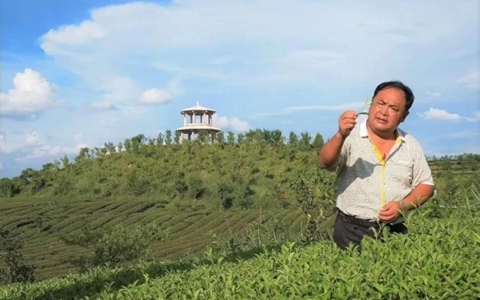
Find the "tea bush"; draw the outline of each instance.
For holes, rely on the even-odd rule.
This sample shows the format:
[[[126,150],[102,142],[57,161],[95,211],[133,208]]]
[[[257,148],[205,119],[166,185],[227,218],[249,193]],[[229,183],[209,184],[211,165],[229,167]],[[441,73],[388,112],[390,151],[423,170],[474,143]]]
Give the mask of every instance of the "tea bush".
[[[442,208],[449,211],[445,218],[430,217],[431,211],[429,207],[413,211],[405,217],[409,235],[385,235],[385,240],[363,239],[361,253],[352,248],[340,252],[331,240],[324,240],[301,247],[294,243],[283,244],[280,248],[266,250],[251,257],[235,260],[207,251],[204,260],[197,260],[174,267],[165,263],[157,263],[134,268],[112,269],[95,269],[84,275],[76,275],[30,284],[14,284],[4,287],[0,294],[3,299],[296,299],[480,299],[480,235],[477,229],[480,225],[480,218],[471,211],[477,211],[480,204],[479,198],[470,198],[467,205],[463,205],[458,201],[456,209]]]

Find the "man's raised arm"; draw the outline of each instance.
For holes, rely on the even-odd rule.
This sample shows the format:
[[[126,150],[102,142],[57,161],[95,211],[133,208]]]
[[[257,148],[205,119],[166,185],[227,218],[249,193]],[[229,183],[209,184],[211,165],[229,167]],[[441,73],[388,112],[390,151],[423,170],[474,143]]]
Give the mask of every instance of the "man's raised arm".
[[[338,123],[339,129],[331,139],[324,145],[320,151],[319,156],[319,163],[320,167],[328,170],[333,171],[338,166],[341,149],[345,140],[348,136],[356,124],[356,119],[358,115],[355,111],[345,111],[340,117]]]

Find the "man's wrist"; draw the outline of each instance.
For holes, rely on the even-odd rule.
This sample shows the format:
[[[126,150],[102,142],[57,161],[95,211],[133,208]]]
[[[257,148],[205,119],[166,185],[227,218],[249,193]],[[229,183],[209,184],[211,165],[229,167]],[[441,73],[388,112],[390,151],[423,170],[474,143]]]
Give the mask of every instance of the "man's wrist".
[[[334,138],[336,138],[342,141],[342,142],[346,139],[348,135],[343,135],[339,129],[339,132],[338,130],[334,136]]]
[[[408,207],[404,199],[403,199],[400,201],[400,205],[404,214],[406,214],[408,211]]]

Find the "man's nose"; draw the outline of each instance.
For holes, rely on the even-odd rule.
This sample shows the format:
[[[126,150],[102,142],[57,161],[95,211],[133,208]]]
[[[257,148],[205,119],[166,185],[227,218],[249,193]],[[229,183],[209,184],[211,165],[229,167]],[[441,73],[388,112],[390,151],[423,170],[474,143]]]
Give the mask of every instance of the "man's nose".
[[[380,113],[383,115],[388,115],[388,107],[384,106],[380,108]]]

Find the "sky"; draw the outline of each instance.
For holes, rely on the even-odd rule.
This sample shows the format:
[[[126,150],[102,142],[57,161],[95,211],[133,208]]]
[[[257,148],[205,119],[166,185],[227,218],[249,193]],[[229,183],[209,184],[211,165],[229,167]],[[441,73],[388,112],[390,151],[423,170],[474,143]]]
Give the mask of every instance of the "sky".
[[[118,143],[139,134],[154,138],[160,133],[183,126],[182,109],[198,104],[216,110],[212,125],[236,134],[256,129],[281,130],[287,138],[290,132],[320,134],[327,140],[338,130],[338,117],[346,110],[360,110],[377,85],[387,80],[401,80],[414,91],[415,101],[406,120],[399,126],[418,140],[427,156],[455,155],[465,153],[480,153],[480,78],[479,27],[480,5],[478,0],[368,1],[339,0],[192,0],[135,2],[119,0],[0,0],[0,52],[1,58],[0,93],[0,177],[15,177],[27,168],[41,169],[43,164],[58,160],[64,156],[75,157],[82,147],[103,147],[106,142]]]

